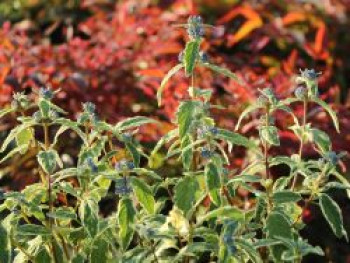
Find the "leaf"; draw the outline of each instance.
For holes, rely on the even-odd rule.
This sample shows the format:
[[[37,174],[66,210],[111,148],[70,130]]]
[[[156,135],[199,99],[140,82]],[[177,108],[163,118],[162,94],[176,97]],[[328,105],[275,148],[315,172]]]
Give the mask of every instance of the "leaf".
[[[20,153],[21,153],[27,149],[28,147],[27,145],[23,145],[19,147],[17,147],[15,148],[10,151],[4,158],[0,160],[0,163],[2,163],[14,156],[15,154]]]
[[[319,203],[323,214],[334,233],[340,239],[343,235],[347,240],[347,234],[343,226],[343,220],[341,212],[341,210],[335,201],[325,193],[321,193],[319,197]]]
[[[210,69],[216,72],[225,76],[233,79],[237,81],[239,81],[238,76],[229,70],[229,69],[218,66],[213,64],[207,63],[202,63],[201,65]]]
[[[236,183],[244,182],[249,183],[253,183],[262,181],[261,180],[261,176],[253,175],[244,174],[242,175],[236,176],[232,179],[229,180],[227,184]]]
[[[17,146],[27,145],[28,146],[33,138],[33,130],[32,128],[28,128],[19,132],[16,136],[16,142]],[[23,151],[22,154],[24,153]]]
[[[21,225],[17,227],[17,233],[18,235],[29,236],[34,236],[43,235],[48,236],[46,235],[51,235],[50,231],[45,227],[40,225],[28,224],[24,224],[26,225]]]
[[[213,218],[219,218],[221,219],[226,218],[231,220],[238,221],[244,220],[244,218],[245,216],[243,211],[235,207],[231,206],[223,206],[209,212],[198,220],[202,221],[201,222],[209,220]]]
[[[323,153],[329,152],[331,149],[331,142],[329,137],[328,134],[316,128],[313,128],[309,131],[311,131],[311,139],[318,147],[321,151]]]
[[[134,117],[128,118],[120,122],[115,126],[115,130],[117,130],[121,132],[125,130],[138,127],[145,124],[153,123],[157,123],[158,122],[154,120],[146,117],[140,116],[136,116]]]
[[[64,220],[75,220],[77,217],[75,212],[73,208],[69,207],[60,207],[55,210],[55,211],[51,213],[47,213],[47,216],[55,219]]]
[[[216,137],[232,144],[237,145],[244,146],[249,148],[251,147],[255,147],[254,143],[245,137],[239,134],[223,129],[218,129],[218,133],[217,133]]]
[[[154,214],[155,210],[155,202],[151,188],[147,185],[144,181],[134,177],[132,177],[130,181],[137,198],[143,208],[150,214]]]
[[[164,89],[166,84],[172,76],[176,74],[180,69],[184,67],[184,65],[182,64],[178,64],[172,68],[166,75],[163,79],[161,83],[160,87],[157,92],[157,99],[159,107],[161,105],[162,93]]]
[[[183,137],[181,141],[181,154],[183,166],[187,172],[188,171],[189,171],[191,167],[193,158],[193,147],[189,147],[192,143],[191,139],[189,135],[187,135]]]
[[[107,262],[108,242],[101,237],[96,239],[95,239],[92,245],[92,249],[91,251],[90,258],[89,262],[94,263],[98,263]]]
[[[186,43],[186,46],[184,52],[184,60],[185,70],[186,76],[190,76],[194,73],[193,72],[195,65],[196,60],[198,56],[200,43],[200,40],[194,40]]]
[[[239,118],[235,127],[235,130],[238,130],[243,119],[250,113],[257,110],[258,109],[262,107],[257,104],[253,104],[253,105],[248,106],[241,114]]]
[[[58,154],[57,153],[55,150],[50,150],[46,151],[40,151],[37,156],[38,161],[42,169],[48,174],[52,174],[56,168],[56,158]]]
[[[176,206],[183,211],[185,215],[186,215],[188,211],[190,211],[194,204],[196,200],[196,198],[195,194],[198,190],[199,189],[199,185],[197,179],[193,176],[186,176],[180,180],[175,187],[175,191],[174,200]]]
[[[134,231],[132,227],[133,222],[134,224],[135,211],[131,199],[127,197],[123,197],[119,202],[118,207],[118,212],[117,216],[119,227],[119,237],[121,244],[122,249],[125,251],[128,247],[132,239]]]
[[[246,20],[241,26],[237,32],[233,35],[229,36],[228,43],[229,46],[232,46],[246,37],[255,29],[259,28],[263,25],[263,21],[259,14],[252,7],[248,6],[238,6],[230,11],[222,17],[217,21],[220,24],[225,23],[230,21],[236,17],[242,15],[245,19]]]
[[[259,128],[259,133],[262,140],[268,142],[269,144],[279,146],[280,144],[279,136],[278,135],[278,131],[276,127],[274,126],[263,126]]]
[[[59,118],[54,121],[58,124],[61,124],[62,126],[67,127],[77,133],[79,136],[83,141],[86,146],[88,144],[86,136],[82,130],[79,127],[78,123],[75,122],[68,119],[63,118]]]
[[[97,235],[98,231],[98,205],[94,200],[90,199],[83,199],[79,207],[79,215],[81,222],[89,236],[93,238]]]
[[[222,239],[225,246],[230,256],[234,256],[237,251],[234,234],[237,228],[237,223],[233,221],[229,221],[227,224],[225,221],[224,228],[222,235]]]
[[[277,204],[282,204],[284,203],[295,202],[293,203],[297,202],[302,199],[301,195],[292,191],[288,190],[283,190],[285,191],[279,191],[274,193],[272,197],[273,201]]]
[[[17,126],[13,129],[10,132],[4,141],[1,148],[0,152],[1,152],[5,151],[8,146],[16,137],[16,136],[24,130],[32,126],[33,126],[33,122],[26,122]]]
[[[0,118],[1,118],[7,114],[12,112],[15,111],[11,108],[3,108],[5,109],[1,109],[0,112]]]
[[[141,157],[138,149],[133,142],[125,142],[125,145],[129,152],[132,157],[135,167],[139,167],[140,163],[140,159]]]
[[[39,106],[38,104],[41,113],[44,118],[48,118],[50,109],[51,107],[51,105],[48,100],[44,99],[40,99],[39,102]]]
[[[268,233],[268,238],[272,238],[281,237],[288,239],[292,239],[292,233],[290,223],[282,213],[278,212],[274,212],[270,213],[266,221],[266,229]],[[281,261],[282,254],[286,249],[287,248],[283,245],[277,245],[270,248],[273,256],[276,261],[279,262]]]
[[[312,100],[318,104],[325,110],[326,110],[331,117],[333,121],[333,123],[338,133],[340,132],[339,123],[336,113],[333,110],[327,103],[320,99],[316,97],[313,97]]]
[[[259,254],[254,246],[248,242],[242,239],[237,239],[236,242],[237,246],[241,248],[249,257],[253,263],[261,263],[263,262],[259,255]]]
[[[10,263],[11,261],[11,247],[6,229],[1,225],[0,226],[0,262],[6,263]]]
[[[197,101],[184,101],[180,103],[178,110],[176,114],[179,127],[179,134],[182,139],[187,133],[188,133],[195,114],[197,111],[197,107],[199,106],[199,102]]]
[[[216,166],[212,163],[208,163],[205,168],[205,170],[206,186],[212,200],[216,205],[220,205],[220,192],[221,182],[219,172]]]

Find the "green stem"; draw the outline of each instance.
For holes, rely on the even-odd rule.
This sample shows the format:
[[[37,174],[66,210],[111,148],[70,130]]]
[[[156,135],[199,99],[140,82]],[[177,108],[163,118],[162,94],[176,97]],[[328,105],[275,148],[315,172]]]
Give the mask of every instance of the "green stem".
[[[268,148],[268,143],[265,139],[264,146],[264,151],[265,167],[265,179],[269,179],[270,177],[270,171],[268,158],[269,158]],[[265,124],[267,128],[269,125],[269,108],[267,108],[265,116],[266,117]]]
[[[307,99],[304,99],[303,102],[303,115],[302,124],[301,129],[302,127],[302,132],[300,140],[299,155],[299,159],[302,160],[303,149],[304,143],[304,138],[305,128],[307,120],[307,113],[308,103]],[[292,183],[291,190],[294,190],[295,188],[298,176],[298,174],[296,174],[294,178]]]

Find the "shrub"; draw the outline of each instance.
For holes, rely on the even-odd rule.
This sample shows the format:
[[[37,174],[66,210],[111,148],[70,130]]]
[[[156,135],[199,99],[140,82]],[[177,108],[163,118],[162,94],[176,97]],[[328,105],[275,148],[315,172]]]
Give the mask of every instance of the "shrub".
[[[14,93],[11,107],[1,110],[1,116],[11,113],[17,115],[18,125],[12,129],[3,143],[1,151],[6,153],[3,162],[29,151],[35,151],[40,182],[29,185],[21,191],[2,193],[3,203],[0,210],[9,213],[1,223],[0,252],[2,262],[47,262],[51,260],[58,262],[186,262],[194,261],[243,262],[291,261],[299,263],[306,254],[324,255],[322,249],[311,245],[299,235],[305,225],[302,219],[302,207],[306,208],[311,204],[318,204],[331,229],[338,238],[347,238],[340,208],[328,193],[329,188],[348,189],[350,185],[337,170],[337,164],[342,155],[332,151],[331,141],[326,133],[311,126],[307,118],[308,106],[312,103],[318,104],[330,115],[337,131],[339,126],[336,114],[318,95],[318,73],[313,70],[304,69],[296,80],[299,86],[295,92],[295,97],[279,100],[270,88],[261,90],[257,103],[245,109],[236,124],[236,130],[240,129],[241,120],[254,111],[261,116],[258,123],[259,141],[249,139],[235,132],[217,127],[215,120],[210,115],[210,110],[222,108],[209,102],[213,91],[196,87],[196,71],[202,66],[240,82],[240,78],[225,68],[212,64],[210,57],[201,51],[204,29],[211,27],[203,24],[199,16],[191,16],[185,26],[189,36],[184,50],[179,57],[179,64],[172,68],[164,78],[158,91],[158,104],[162,104],[162,93],[171,77],[182,69],[192,84],[187,88],[189,99],[181,101],[176,112],[175,128],[159,140],[152,152],[147,153],[135,139],[139,127],[156,121],[140,116],[129,118],[112,125],[98,118],[94,104],[88,102],[82,105],[83,111],[75,121],[65,117],[66,112],[53,103],[56,92],[42,87],[33,99],[22,93]],[[274,119],[275,111],[282,111],[292,116],[294,123],[290,128],[300,141],[299,153],[289,156],[271,156],[271,149],[281,145]],[[71,164],[62,160],[64,153],[57,152],[57,146],[69,129],[81,139],[81,145]],[[240,172],[229,168],[229,155],[235,146],[246,147],[251,162]],[[181,164],[182,170],[177,177],[158,176],[161,163],[159,152],[164,146],[168,146],[165,158]],[[99,205],[107,198],[114,198],[118,208],[102,217]],[[289,174],[281,176],[276,180],[270,175],[271,167],[285,163],[290,169]],[[305,143],[311,143],[320,155],[319,160],[308,160],[303,157]],[[301,122],[294,114],[289,105],[302,101],[304,112]],[[237,193],[241,188],[247,190],[251,196],[251,202],[242,202]]]

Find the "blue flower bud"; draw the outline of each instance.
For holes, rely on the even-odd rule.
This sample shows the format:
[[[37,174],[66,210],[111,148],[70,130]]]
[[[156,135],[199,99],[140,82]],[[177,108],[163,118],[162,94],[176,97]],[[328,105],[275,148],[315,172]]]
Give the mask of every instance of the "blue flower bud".
[[[87,162],[88,165],[92,173],[96,173],[98,172],[98,168],[94,162],[92,158],[89,157],[86,162]]]
[[[202,63],[206,63],[210,60],[209,59],[208,55],[204,52],[200,51],[202,52],[199,52],[199,58]]]
[[[210,131],[213,135],[217,135],[218,133],[218,129],[216,127],[212,127],[211,126]]]
[[[300,70],[301,74],[301,76],[310,80],[315,80],[322,74],[321,72],[317,72],[313,69],[305,69],[304,71]]]
[[[206,159],[211,157],[212,156],[212,152],[208,149],[204,147],[203,147],[201,151],[201,155],[203,158],[207,158]]]
[[[94,114],[96,109],[96,108],[95,104],[94,104],[90,102],[85,102],[87,103],[83,103],[83,110],[86,112],[90,114]]]
[[[307,89],[303,88],[305,87],[300,86],[298,87],[297,88],[294,93],[295,97],[299,98],[300,99],[305,99],[307,96]]]
[[[45,99],[49,100],[53,98],[54,94],[55,93],[51,92],[53,91],[47,88],[40,88],[39,93],[40,96]]]

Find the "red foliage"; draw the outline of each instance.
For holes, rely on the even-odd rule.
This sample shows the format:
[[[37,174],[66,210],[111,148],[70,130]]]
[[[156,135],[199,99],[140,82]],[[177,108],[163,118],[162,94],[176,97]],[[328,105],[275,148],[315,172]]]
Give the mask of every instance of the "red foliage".
[[[216,20],[217,28],[208,32],[204,46],[214,62],[227,67],[236,72],[242,80],[241,85],[203,69],[199,70],[196,79],[196,84],[206,89],[213,89],[215,96],[213,101],[228,106],[225,111],[214,112],[218,118],[219,125],[232,128],[238,115],[246,104],[253,102],[258,94],[257,89],[267,86],[272,86],[280,97],[289,96],[295,88],[293,79],[299,68],[314,67],[323,72],[320,85],[323,98],[335,103],[348,84],[346,80],[337,84],[339,77],[345,72],[350,72],[350,67],[346,57],[339,53],[348,42],[341,42],[341,32],[348,23],[345,13],[350,7],[335,1],[334,7],[320,4],[302,4],[298,1],[289,1],[288,6],[282,6],[275,2],[255,4],[247,0],[241,5],[233,5],[223,13],[220,5],[213,5],[211,1],[203,1],[202,5],[196,5],[191,1],[170,1],[155,6],[146,1],[129,0],[103,6],[90,1],[83,1],[81,8],[90,10],[92,14],[87,20],[75,26],[73,34],[68,27],[61,30],[67,41],[56,45],[49,44],[48,38],[40,32],[21,26],[4,24],[0,32],[1,43],[0,48],[0,104],[8,103],[13,89],[17,90],[29,87],[35,88],[45,83],[55,88],[62,88],[59,98],[59,103],[70,112],[77,112],[81,101],[92,101],[98,104],[102,117],[114,121],[129,115],[141,114],[158,116],[161,120],[168,121],[174,116],[174,111],[179,100],[187,96],[188,79],[183,75],[176,76],[164,92],[164,106],[160,110],[156,105],[155,94],[163,75],[176,63],[177,55],[183,48],[184,30],[171,26],[184,21],[189,14],[202,10],[208,21],[212,23]],[[336,150],[345,149],[344,138],[349,137],[348,110],[343,107],[340,112],[342,126],[341,137],[334,134]],[[327,130],[332,130],[329,118],[317,119],[319,126]],[[154,140],[160,135],[153,129],[145,132],[150,140]],[[279,120],[281,127],[285,126],[283,117]],[[166,126],[161,133],[170,128]],[[245,128],[253,126],[248,123]]]

